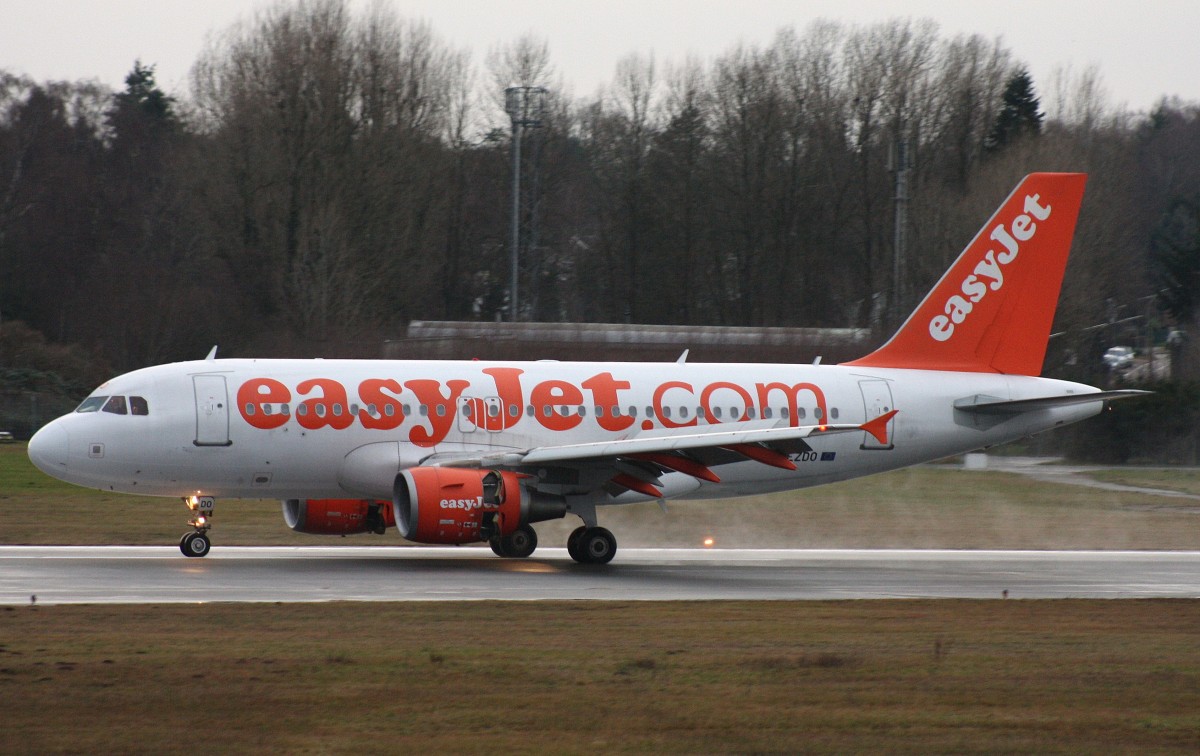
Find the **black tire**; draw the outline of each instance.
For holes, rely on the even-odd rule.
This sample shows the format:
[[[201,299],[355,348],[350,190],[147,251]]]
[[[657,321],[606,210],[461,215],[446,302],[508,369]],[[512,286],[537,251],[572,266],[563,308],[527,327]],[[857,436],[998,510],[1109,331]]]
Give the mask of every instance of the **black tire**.
[[[205,534],[192,532],[183,536],[180,542],[180,547],[183,554],[188,557],[203,557],[207,555],[211,548],[211,542]]]
[[[569,535],[567,542],[567,547],[568,553],[573,560],[584,564],[585,560],[578,546],[580,538],[588,529],[586,526],[580,526]]]
[[[494,536],[487,540],[491,549],[496,555],[503,558],[507,558],[509,555],[506,550],[505,544],[502,538],[498,536]]]
[[[526,525],[519,528],[501,539],[502,546],[507,556],[514,558],[527,558],[535,551],[538,542],[536,533],[530,526]]]
[[[616,554],[616,540],[612,533],[603,527],[587,528],[579,537],[576,542],[576,549],[578,556],[573,557],[581,563],[602,565],[610,562]]]

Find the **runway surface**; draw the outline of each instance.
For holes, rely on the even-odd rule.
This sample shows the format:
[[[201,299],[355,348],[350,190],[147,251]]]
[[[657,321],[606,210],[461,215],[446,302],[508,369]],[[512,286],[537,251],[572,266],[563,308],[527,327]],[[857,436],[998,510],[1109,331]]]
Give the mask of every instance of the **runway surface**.
[[[0,604],[67,603],[270,602],[482,600],[632,600],[956,598],[1040,598],[1101,598],[1200,597],[1200,552],[1028,552],[909,550],[754,550],[625,549],[607,566],[584,566],[571,562],[564,549],[544,548],[528,560],[499,559],[482,548],[290,547],[216,547],[206,559],[187,559],[175,547],[6,547],[0,547]]]

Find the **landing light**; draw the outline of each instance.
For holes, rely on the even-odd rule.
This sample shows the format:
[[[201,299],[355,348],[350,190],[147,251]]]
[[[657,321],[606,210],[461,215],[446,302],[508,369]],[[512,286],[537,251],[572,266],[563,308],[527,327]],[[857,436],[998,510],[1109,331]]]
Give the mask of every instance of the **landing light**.
[[[705,548],[712,548],[714,544],[714,540],[711,536],[704,539],[703,544]]]

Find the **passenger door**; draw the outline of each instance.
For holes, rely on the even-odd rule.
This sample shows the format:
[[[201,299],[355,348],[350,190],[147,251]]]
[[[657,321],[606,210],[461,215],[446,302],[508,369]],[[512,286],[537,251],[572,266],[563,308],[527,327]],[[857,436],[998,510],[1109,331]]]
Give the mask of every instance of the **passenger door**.
[[[194,442],[195,446],[230,446],[228,400],[226,381],[223,375],[194,375],[193,379],[196,408],[196,434]]]

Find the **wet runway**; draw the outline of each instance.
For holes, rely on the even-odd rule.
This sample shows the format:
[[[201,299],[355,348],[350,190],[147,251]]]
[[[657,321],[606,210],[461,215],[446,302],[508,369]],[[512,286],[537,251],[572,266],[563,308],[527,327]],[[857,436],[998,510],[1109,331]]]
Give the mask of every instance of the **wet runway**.
[[[907,550],[757,550],[623,549],[608,566],[582,566],[570,560],[564,549],[544,548],[528,560],[501,559],[481,548],[293,547],[217,547],[206,559],[185,559],[175,547],[0,547],[0,604],[54,603],[267,602],[484,600],[698,600],[731,599],[780,600],[911,598],[1001,598],[1006,590],[1010,598],[1101,598],[1200,597],[1200,552],[1030,552]]]

